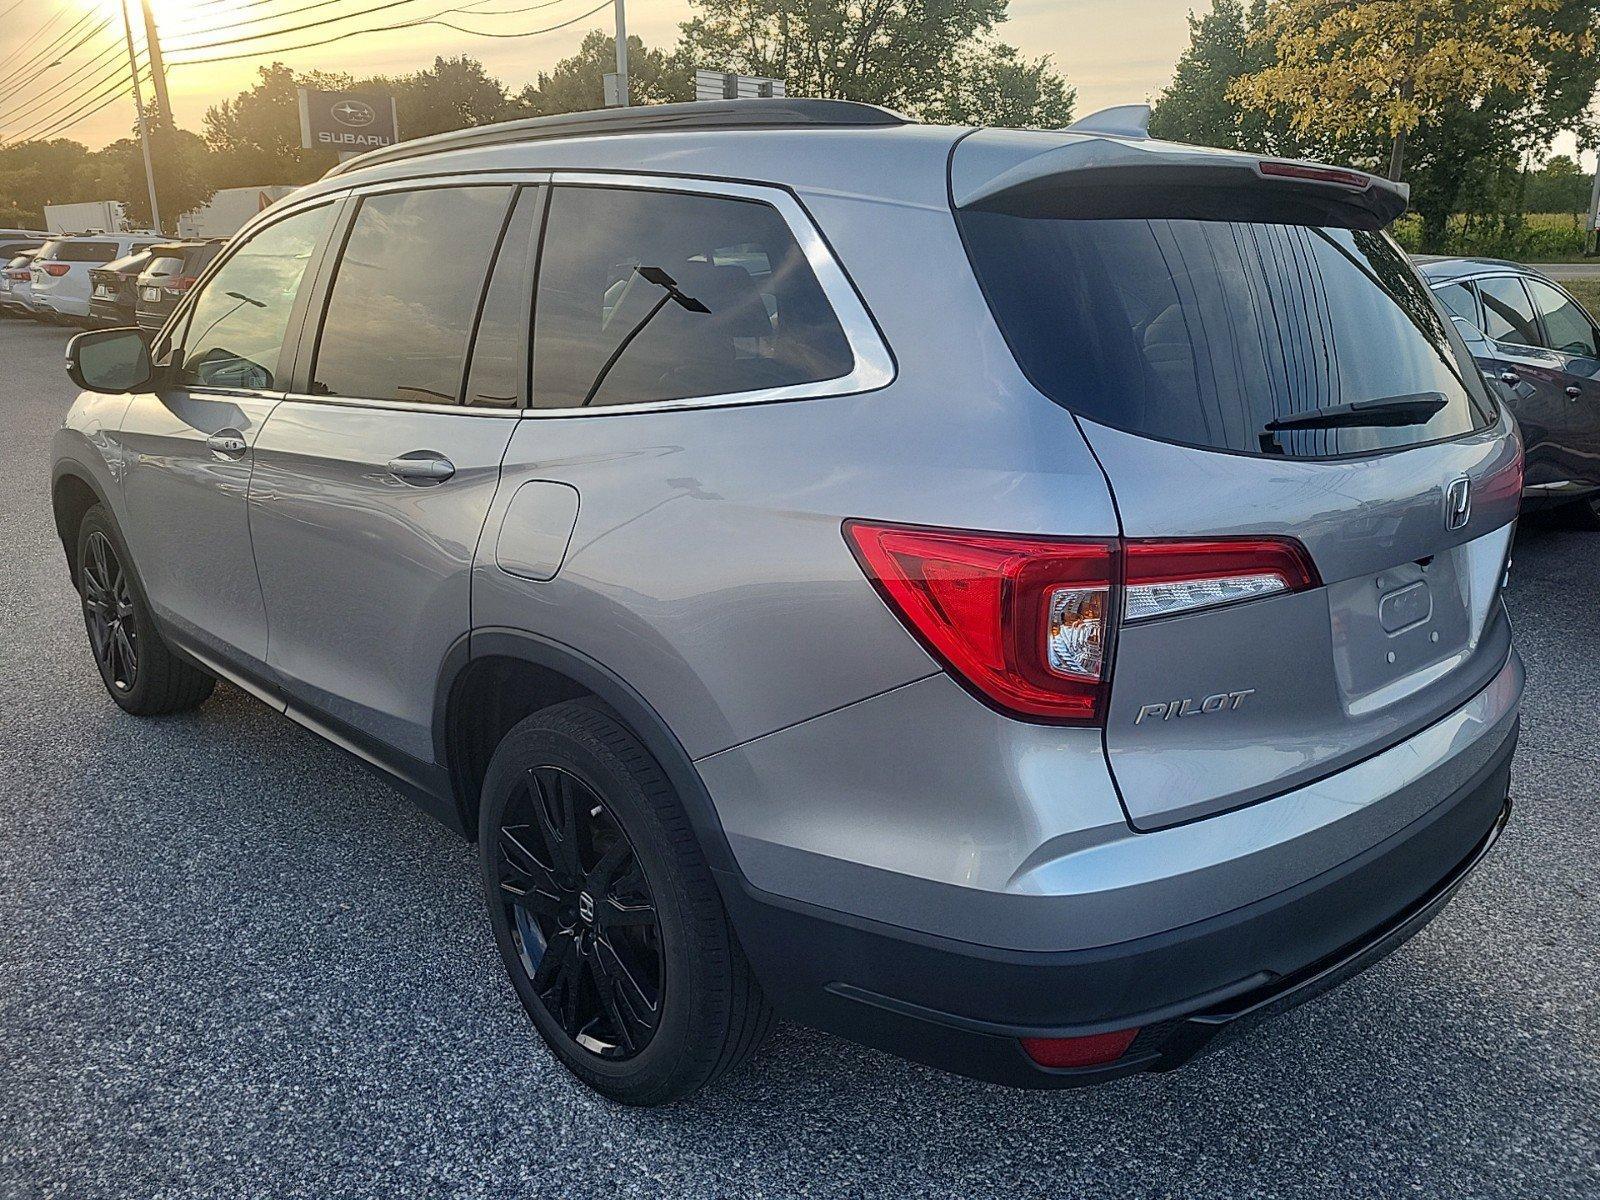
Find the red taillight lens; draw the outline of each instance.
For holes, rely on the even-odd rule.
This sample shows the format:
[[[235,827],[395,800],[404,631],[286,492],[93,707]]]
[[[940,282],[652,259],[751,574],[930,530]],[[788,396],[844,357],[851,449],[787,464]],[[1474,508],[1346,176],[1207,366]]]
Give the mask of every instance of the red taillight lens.
[[[1052,1068],[1077,1068],[1109,1064],[1122,1057],[1139,1032],[1138,1028],[1088,1036],[1063,1038],[1021,1038],[1021,1044],[1026,1054],[1039,1065]]]
[[[1079,540],[1042,538],[849,521],[844,531],[861,567],[916,638],[978,696],[1008,714],[1059,724],[1101,724],[1105,715],[1117,622],[1147,620],[1320,586],[1317,571],[1303,547],[1293,539]]]
[[[1275,594],[1297,592],[1319,586],[1319,576],[1304,547],[1292,539],[1166,540],[1132,540],[1126,543],[1126,592],[1122,615],[1130,622],[1183,613]]]
[[[1093,723],[1101,718],[1106,684],[1115,545],[1107,541],[1067,541],[851,522],[845,529],[861,565],[911,631],[980,696],[1007,711],[1059,723]]]
[[[1274,160],[1262,160],[1257,163],[1261,175],[1284,178],[1289,178],[1336,184],[1358,190],[1365,190],[1372,185],[1372,177],[1364,173],[1352,170],[1317,166]]]
[[[193,286],[197,280],[197,276],[180,275],[169,279],[162,285],[166,291],[176,294],[181,294]]]
[[[66,275],[70,268],[68,263],[50,263],[42,264],[43,270],[52,277],[61,277]]]

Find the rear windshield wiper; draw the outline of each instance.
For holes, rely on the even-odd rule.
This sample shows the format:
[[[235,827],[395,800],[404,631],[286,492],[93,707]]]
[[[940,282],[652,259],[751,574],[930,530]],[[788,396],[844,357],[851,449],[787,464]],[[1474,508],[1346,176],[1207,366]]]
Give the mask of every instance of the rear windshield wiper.
[[[1393,426],[1408,426],[1425,424],[1448,404],[1448,400],[1439,392],[1424,392],[1414,394],[1331,405],[1275,419],[1263,426],[1265,432],[1310,428]]]

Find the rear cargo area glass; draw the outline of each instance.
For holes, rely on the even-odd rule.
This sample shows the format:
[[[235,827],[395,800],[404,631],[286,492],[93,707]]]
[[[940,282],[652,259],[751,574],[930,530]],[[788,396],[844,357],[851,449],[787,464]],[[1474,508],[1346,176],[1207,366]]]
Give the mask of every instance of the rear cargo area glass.
[[[1402,252],[1382,233],[1339,228],[1192,220],[1042,218],[964,210],[957,214],[977,275],[1008,342],[1031,381],[1052,399],[1090,420],[1164,440],[1233,452],[1325,458],[1392,449],[1455,437],[1487,424],[1492,415],[1434,303]],[[1387,412],[1363,416],[1348,409],[1380,402]]]

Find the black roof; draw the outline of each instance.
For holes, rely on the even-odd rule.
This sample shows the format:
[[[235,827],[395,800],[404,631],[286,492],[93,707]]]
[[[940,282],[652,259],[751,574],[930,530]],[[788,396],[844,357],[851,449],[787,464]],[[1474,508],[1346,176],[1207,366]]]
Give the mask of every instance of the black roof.
[[[373,150],[331,168],[326,178],[357,168],[404,160],[441,151],[569,137],[683,131],[819,128],[878,128],[911,124],[910,118],[882,107],[844,100],[778,97],[635,106],[524,119],[433,135]]]

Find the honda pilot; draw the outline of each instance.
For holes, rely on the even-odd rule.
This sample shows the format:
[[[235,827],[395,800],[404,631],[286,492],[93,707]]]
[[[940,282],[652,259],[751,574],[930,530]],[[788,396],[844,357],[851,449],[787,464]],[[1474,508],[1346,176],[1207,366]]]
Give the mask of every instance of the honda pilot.
[[[1406,208],[1405,188],[1355,170],[1152,141],[1141,109],[1110,110],[1055,132],[938,127],[846,102],[776,99],[626,109],[480,127],[370,151],[260,214],[206,270],[150,345],[133,330],[81,333],[67,353],[81,395],[54,442],[53,508],[100,677],[118,706],[141,717],[194,709],[225,679],[377,769],[478,846],[489,923],[516,995],[556,1059],[608,1098],[646,1106],[688,1095],[751,1056],[778,1015],[978,1079],[1050,1089],[1173,1067],[1371,965],[1439,913],[1502,831],[1524,679],[1501,598],[1523,479],[1519,438],[1449,318],[1384,229]]]

